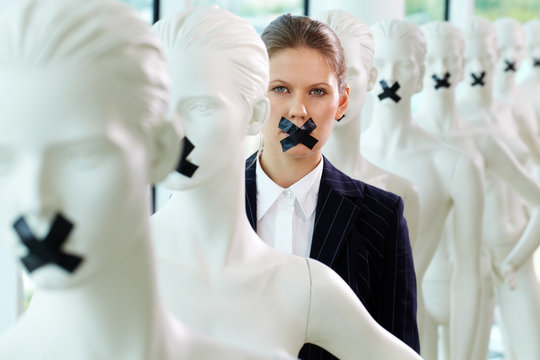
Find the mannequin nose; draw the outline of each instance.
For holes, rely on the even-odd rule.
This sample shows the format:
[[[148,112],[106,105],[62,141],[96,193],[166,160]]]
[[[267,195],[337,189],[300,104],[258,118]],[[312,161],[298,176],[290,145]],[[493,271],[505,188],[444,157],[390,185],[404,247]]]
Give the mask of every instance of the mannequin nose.
[[[41,219],[48,219],[53,216],[54,206],[54,197],[51,184],[53,180],[54,176],[47,168],[43,161],[39,160],[34,160],[26,165],[20,174],[17,185],[18,190],[21,195],[20,206],[19,210],[23,213]]]
[[[295,96],[292,100],[291,104],[290,105],[288,115],[289,119],[299,119],[303,120],[306,119],[307,115],[307,111],[303,97],[299,96]]]
[[[443,60],[441,59],[439,60],[437,60],[433,65],[434,74],[435,74],[440,77],[444,76],[444,75],[447,71],[446,66]]]
[[[483,71],[483,67],[481,61],[478,59],[472,59],[468,61],[467,66],[470,72],[475,73],[480,73]]]
[[[396,73],[395,68],[392,64],[388,64],[378,69],[379,70],[378,74],[379,74],[378,78],[378,82],[382,81],[380,80],[385,80],[388,84],[390,87],[396,80]]]

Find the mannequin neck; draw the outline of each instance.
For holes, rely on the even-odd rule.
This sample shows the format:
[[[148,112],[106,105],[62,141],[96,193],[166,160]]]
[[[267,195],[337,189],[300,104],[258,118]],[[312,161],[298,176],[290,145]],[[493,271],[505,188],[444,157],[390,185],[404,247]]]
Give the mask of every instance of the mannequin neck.
[[[470,85],[464,86],[458,100],[458,104],[461,104],[463,102],[479,108],[486,109],[491,109],[493,102],[492,88],[491,81],[484,86],[480,88],[477,87],[473,88]]]
[[[440,92],[434,91],[428,91],[423,94],[423,104],[419,112],[423,127],[431,133],[447,134],[454,132],[463,126],[462,120],[460,118],[457,113],[454,87]]]
[[[245,203],[245,171],[244,146],[238,146],[239,151],[235,154],[231,154],[231,162],[208,180],[201,184],[189,189],[173,192],[171,199],[165,205],[169,210],[174,212],[174,216],[182,220],[178,222],[179,230],[184,234],[189,247],[203,258],[192,259],[193,252],[186,254],[187,258],[182,263],[192,263],[196,261],[201,271],[205,271],[210,274],[220,274],[225,267],[242,259],[248,248],[256,246],[247,242],[252,240],[248,235],[253,232],[246,216]]]
[[[493,93],[496,99],[500,99],[505,101],[509,101],[512,97],[514,93],[515,87],[515,72],[505,72],[503,73],[499,72],[494,76],[493,83]]]
[[[148,225],[138,239],[129,239],[133,244],[129,252],[108,260],[107,264],[83,283],[67,289],[57,290],[37,289],[25,317],[26,325],[31,329],[38,329],[41,341],[55,343],[55,339],[63,339],[70,342],[69,349],[88,350],[88,344],[98,341],[101,352],[95,357],[124,358],[130,354],[139,358],[152,358],[164,344],[170,333],[169,323],[158,299],[154,277],[154,272]]]
[[[403,97],[399,103],[383,103],[376,101],[373,110],[373,119],[370,126],[367,131],[374,142],[378,144],[385,144],[385,147],[396,147],[406,140],[407,135],[404,133],[413,125],[411,113],[411,99]]]
[[[361,116],[359,115],[353,119],[349,119],[348,123],[341,126],[334,126],[330,137],[324,147],[323,150],[324,155],[328,158],[331,163],[345,173],[351,175],[355,174],[361,170],[365,164],[365,160],[362,156],[360,150],[361,120]]]

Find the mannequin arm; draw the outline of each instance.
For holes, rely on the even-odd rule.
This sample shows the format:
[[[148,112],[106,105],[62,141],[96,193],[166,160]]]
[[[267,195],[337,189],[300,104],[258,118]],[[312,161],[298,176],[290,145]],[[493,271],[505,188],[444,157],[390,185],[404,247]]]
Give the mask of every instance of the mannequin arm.
[[[463,156],[458,159],[452,178],[453,186],[451,190],[455,211],[454,245],[455,255],[455,263],[451,286],[450,335],[450,350],[452,359],[469,359],[473,347],[476,326],[478,322],[480,291],[480,256],[482,233],[482,226],[484,199],[481,170],[468,158]]]
[[[488,163],[488,167],[496,174],[504,180],[525,200],[533,207],[532,213],[526,228],[519,240],[510,252],[501,265],[503,268],[509,266],[515,271],[529,258],[540,244],[540,186],[530,177],[505,146],[492,139],[484,139],[484,149],[482,149]],[[486,144],[487,140],[491,143]]]
[[[307,335],[306,341],[317,345],[329,351],[340,359],[345,360],[370,359],[374,360],[379,359],[384,360],[397,359],[401,360],[412,359],[422,359],[411,348],[388,332],[375,321],[369,314],[358,298],[341,277],[325,265],[315,260],[309,259],[312,276],[312,292]]]
[[[537,136],[537,131],[533,125],[533,121],[536,121],[536,117],[532,108],[533,107],[529,108],[524,105],[523,106],[527,108],[521,108],[515,105],[512,110],[516,125],[518,127],[519,135],[529,150],[535,164],[540,164],[540,141]]]
[[[416,188],[412,183],[408,183],[405,189],[403,197],[404,205],[404,216],[406,220],[409,231],[409,240],[412,248],[414,248],[418,234],[418,230],[420,221],[420,201],[418,192]]]

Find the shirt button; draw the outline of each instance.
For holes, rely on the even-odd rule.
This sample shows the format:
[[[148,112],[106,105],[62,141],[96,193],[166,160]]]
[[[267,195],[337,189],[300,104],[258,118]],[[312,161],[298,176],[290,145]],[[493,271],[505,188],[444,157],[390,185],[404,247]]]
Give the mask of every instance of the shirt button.
[[[291,198],[292,194],[293,193],[289,190],[285,190],[284,189],[283,194],[285,197],[286,198]]]

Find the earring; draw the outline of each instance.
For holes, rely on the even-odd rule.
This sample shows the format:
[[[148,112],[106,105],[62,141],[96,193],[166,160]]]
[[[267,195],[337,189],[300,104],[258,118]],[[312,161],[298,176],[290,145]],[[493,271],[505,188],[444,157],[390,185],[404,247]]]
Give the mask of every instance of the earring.
[[[345,114],[344,114],[338,119],[335,120],[338,121],[338,122],[342,120],[345,116]]]

